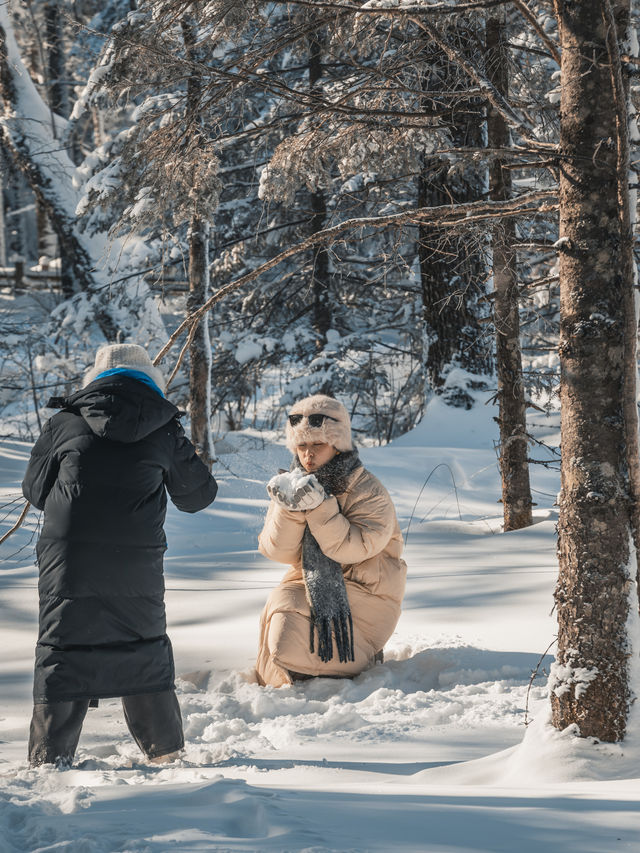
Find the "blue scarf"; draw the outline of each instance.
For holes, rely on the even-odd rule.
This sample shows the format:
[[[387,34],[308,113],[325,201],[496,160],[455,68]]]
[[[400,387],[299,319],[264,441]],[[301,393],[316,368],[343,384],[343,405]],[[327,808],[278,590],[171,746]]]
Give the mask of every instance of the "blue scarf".
[[[165,395],[155,382],[144,372],[133,369],[121,367],[117,367],[105,371],[96,376],[94,380],[116,375],[124,375],[139,381],[151,388],[161,396],[163,399]]]

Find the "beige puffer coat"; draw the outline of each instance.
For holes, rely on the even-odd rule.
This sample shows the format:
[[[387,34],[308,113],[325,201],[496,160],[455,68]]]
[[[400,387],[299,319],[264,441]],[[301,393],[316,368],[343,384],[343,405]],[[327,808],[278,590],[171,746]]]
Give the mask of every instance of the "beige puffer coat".
[[[391,636],[399,619],[406,578],[406,565],[401,558],[402,540],[393,504],[387,491],[375,476],[359,466],[348,478],[346,491],[336,497],[329,497],[315,509],[304,512],[293,512],[272,501],[259,540],[259,552],[273,560],[292,565],[280,584],[270,594],[261,617],[259,648],[256,669],[260,684],[278,686],[291,683],[290,671],[317,676],[352,676],[365,669]],[[317,654],[310,652],[310,609],[306,596],[301,564],[302,540],[306,523],[324,554],[342,565],[347,593],[353,616],[355,658],[353,662],[340,663],[334,641],[334,657],[325,664]]]

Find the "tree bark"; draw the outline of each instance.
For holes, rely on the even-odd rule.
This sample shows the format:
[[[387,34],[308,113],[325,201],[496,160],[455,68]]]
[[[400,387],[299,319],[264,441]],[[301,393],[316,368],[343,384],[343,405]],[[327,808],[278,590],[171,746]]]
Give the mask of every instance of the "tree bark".
[[[59,0],[51,0],[44,6],[45,28],[45,36],[48,70],[47,77],[49,106],[53,112],[66,118],[69,114],[68,90],[65,82],[66,68],[62,31],[60,5]],[[39,218],[39,244],[44,243],[38,254],[53,258],[58,254],[60,258],[61,280],[61,289],[65,298],[70,298],[74,293],[73,274],[62,246],[57,246],[54,234],[45,211],[42,210],[42,205],[37,203]],[[53,246],[49,245],[51,240],[53,236]]]
[[[633,276],[630,255],[631,233],[619,187],[628,192],[628,165],[617,161],[627,142],[626,110],[612,86],[612,64],[607,48],[606,0],[556,3],[561,36],[562,70],[560,188],[560,273],[561,313],[560,348],[562,422],[562,462],[558,548],[560,572],[555,595],[558,614],[558,655],[551,679],[552,723],[559,729],[576,723],[581,736],[619,742],[625,735],[630,702],[629,661],[632,652],[627,626],[631,600],[636,609],[636,556],[631,547],[635,510],[629,464],[637,454],[637,429],[628,429],[629,409],[635,410],[635,383],[628,380],[631,360],[635,374],[636,325],[633,310]],[[614,5],[618,40],[625,37],[629,16],[628,3]],[[625,120],[617,124],[617,109],[622,109]]]
[[[43,256],[51,260],[57,257],[57,240],[56,235],[49,221],[45,207],[37,196],[35,203],[36,212],[37,242],[38,256],[38,260]]]
[[[7,237],[5,211],[5,157],[3,152],[0,148],[0,266],[7,267]]]
[[[313,247],[312,254],[313,322],[314,331],[316,336],[315,345],[318,352],[323,350],[327,342],[327,333],[332,323],[330,303],[329,272],[329,261],[327,249],[321,245]],[[321,191],[311,193],[311,203],[312,213],[310,233],[315,234],[322,230],[326,221],[326,203],[324,195]]]
[[[529,475],[525,393],[522,378],[522,361],[519,327],[519,298],[515,244],[516,238],[514,219],[505,218],[497,221],[492,230],[493,278],[494,282],[493,318],[496,335],[496,371],[497,369],[500,442],[500,463],[504,525],[504,531],[521,529],[532,524],[532,502]],[[501,14],[489,17],[486,24],[486,51],[487,75],[501,95],[508,97],[509,81],[504,9]],[[491,200],[498,201],[510,199],[512,189],[511,172],[503,167],[503,161],[497,158],[491,160],[489,171],[489,192]],[[488,144],[489,148],[506,149],[511,143],[509,128],[502,114],[489,104],[487,114]]]

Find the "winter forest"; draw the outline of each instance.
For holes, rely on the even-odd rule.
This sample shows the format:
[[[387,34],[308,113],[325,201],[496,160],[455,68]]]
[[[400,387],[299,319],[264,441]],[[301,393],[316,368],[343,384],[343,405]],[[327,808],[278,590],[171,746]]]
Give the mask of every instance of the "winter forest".
[[[222,681],[193,679],[180,698],[198,746],[183,769],[158,778],[187,800],[189,784],[219,786],[193,819],[202,841],[169,821],[155,840],[151,828],[172,801],[166,792],[144,810],[154,816],[146,830],[109,841],[101,836],[104,814],[66,832],[62,820],[83,813],[93,785],[118,792],[123,757],[87,746],[87,778],[44,783],[24,767],[17,721],[28,705],[29,684],[8,687],[2,743],[19,744],[0,764],[0,850],[124,850],[513,851],[511,832],[520,833],[522,851],[634,849],[640,776],[624,763],[640,758],[640,630],[636,549],[640,544],[640,455],[638,447],[636,215],[640,57],[638,8],[627,0],[101,0],[3,0],[0,13],[0,433],[3,478],[1,535],[14,528],[25,505],[18,488],[29,451],[50,413],[47,401],[75,390],[99,345],[114,342],[141,343],[169,379],[168,397],[185,411],[186,433],[230,497],[220,547],[193,545],[174,523],[177,549],[191,566],[183,585],[196,590],[199,560],[255,575],[248,557],[265,504],[264,484],[283,460],[280,436],[289,406],[315,392],[337,396],[349,409],[355,439],[373,468],[385,472],[409,550],[408,621],[386,663],[354,683],[259,694],[235,674],[245,663],[224,659]],[[499,786],[487,826],[470,818],[455,794],[443,810],[433,801],[420,824],[405,778],[389,801],[375,804],[368,776],[352,808],[366,824],[368,809],[391,809],[389,834],[350,836],[347,811],[336,820],[347,841],[299,830],[313,809],[283,790],[336,791],[351,783],[339,774],[318,784],[300,770],[272,778],[278,809],[251,775],[194,776],[188,766],[230,767],[237,756],[284,745],[259,718],[289,721],[293,760],[337,761],[342,738],[368,748],[368,760],[391,761],[403,726],[385,730],[394,714],[438,727],[455,711],[418,710],[408,697],[442,691],[447,672],[463,672],[449,701],[466,709],[460,730],[499,719],[496,702],[476,712],[473,670],[514,698],[500,725],[536,701],[549,711],[545,729],[510,732],[461,741],[455,761],[486,761],[501,748],[517,749],[494,779],[490,764],[457,776],[434,746],[434,783],[424,762],[415,770],[424,786]],[[484,647],[512,655],[489,665],[446,607],[442,639],[431,625],[429,585],[411,588],[438,541],[446,569],[492,563],[526,571],[526,557],[544,544],[545,587],[511,592],[521,627],[536,612],[546,627],[509,645],[479,631]],[[34,602],[19,616],[18,589],[35,589],[32,550],[39,517],[32,511],[3,544],[7,643],[32,654]],[[505,790],[524,781],[531,766],[563,802],[542,807],[550,835],[511,821]],[[569,805],[585,780],[597,781],[589,833],[559,845],[586,816]],[[248,667],[264,588],[260,578],[248,619],[231,624]],[[479,624],[502,619],[493,609],[512,581],[496,581],[476,603]],[[183,670],[217,666],[198,662],[207,620],[198,610],[199,629],[186,636]],[[316,731],[331,733],[324,753],[308,752],[298,714],[319,714]],[[569,790],[557,793],[569,777],[544,777],[534,755],[573,767]],[[425,503],[442,513],[441,539],[429,532]],[[227,729],[221,696],[245,708]],[[384,690],[397,702],[369,728],[359,722],[381,713]],[[468,533],[481,543],[462,558],[456,549]],[[205,733],[213,728],[228,748],[217,753]],[[131,762],[129,785],[149,779]],[[424,742],[422,733],[406,743],[406,757]],[[234,803],[238,827],[231,829],[225,803]],[[25,825],[12,812],[16,804],[31,815]],[[99,801],[117,809],[121,791]],[[61,817],[45,830],[50,807]],[[289,827],[278,842],[278,819]]]

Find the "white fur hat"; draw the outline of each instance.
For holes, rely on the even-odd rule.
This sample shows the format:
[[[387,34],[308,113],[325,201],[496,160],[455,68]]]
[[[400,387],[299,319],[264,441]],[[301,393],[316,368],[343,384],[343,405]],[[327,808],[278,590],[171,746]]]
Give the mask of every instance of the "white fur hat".
[[[134,344],[111,344],[102,346],[97,350],[94,366],[85,374],[82,387],[85,387],[97,378],[103,372],[116,368],[124,368],[141,372],[148,376],[160,389],[164,393],[166,389],[166,381],[160,369],[154,366],[146,350],[141,346]]]
[[[349,415],[344,405],[334,398],[321,394],[317,394],[298,401],[290,410],[289,415],[303,415],[302,419],[293,426],[287,419],[286,428],[286,443],[289,450],[295,454],[297,445],[312,442],[323,442],[335,447],[338,451],[346,452],[353,449],[351,434],[351,427]],[[327,416],[318,427],[313,427],[309,424],[308,415],[322,414]]]

